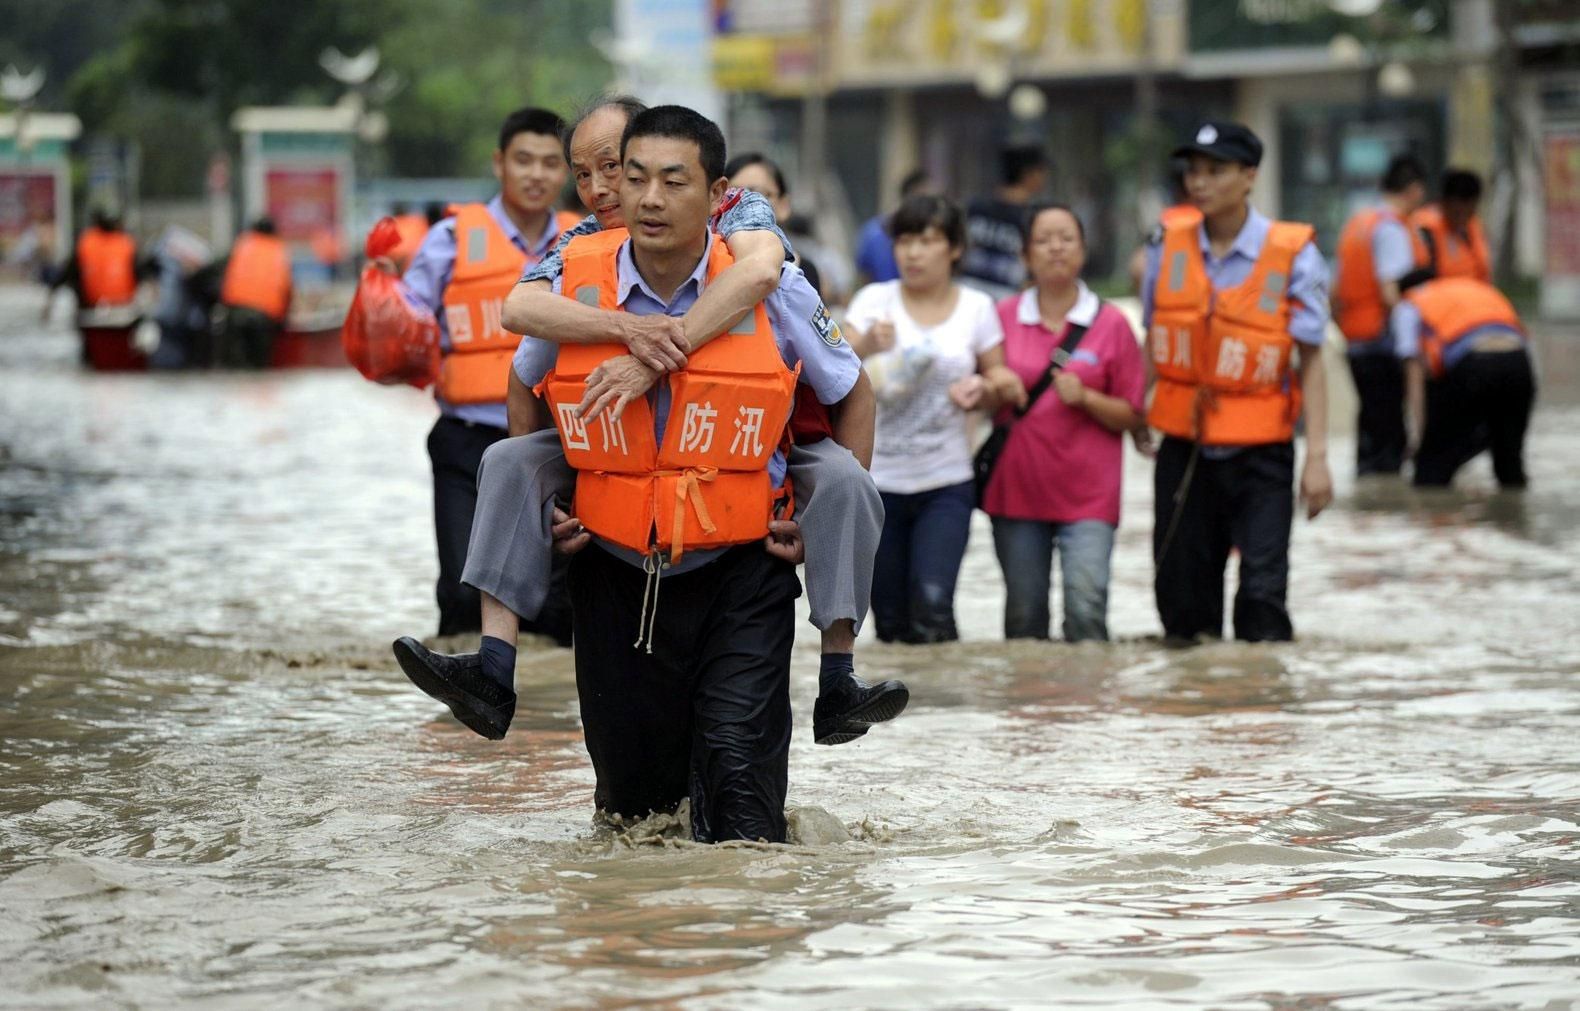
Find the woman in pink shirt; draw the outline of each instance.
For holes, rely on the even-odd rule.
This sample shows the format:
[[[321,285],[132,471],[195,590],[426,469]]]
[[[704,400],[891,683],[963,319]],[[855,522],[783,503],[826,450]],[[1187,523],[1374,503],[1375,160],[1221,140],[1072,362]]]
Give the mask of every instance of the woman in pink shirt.
[[[983,507],[991,518],[996,551],[1006,582],[1005,638],[1048,638],[1052,553],[1057,544],[1063,583],[1064,614],[1063,633],[1065,640],[1107,639],[1106,613],[1112,546],[1119,517],[1124,434],[1143,424],[1144,366],[1135,336],[1121,312],[1099,300],[1080,279],[1086,254],[1083,224],[1067,206],[1042,204],[1031,207],[1025,221],[1023,254],[1034,287],[998,303],[1007,363],[1029,389],[1037,383],[1073,324],[1088,327],[1065,369],[1013,428],[985,493]]]

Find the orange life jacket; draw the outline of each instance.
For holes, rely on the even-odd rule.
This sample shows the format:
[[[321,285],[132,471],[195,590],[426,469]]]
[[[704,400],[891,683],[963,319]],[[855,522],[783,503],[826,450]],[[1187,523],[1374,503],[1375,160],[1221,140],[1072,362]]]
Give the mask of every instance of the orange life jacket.
[[[1467,236],[1461,236],[1451,232],[1439,206],[1430,205],[1420,209],[1411,215],[1410,220],[1414,233],[1430,238],[1432,259],[1437,277],[1470,277],[1485,283],[1491,283],[1491,264],[1489,252],[1479,217],[1472,216],[1467,226]]]
[[[86,306],[129,304],[134,300],[136,289],[135,266],[135,241],[124,231],[103,229],[90,225],[78,238],[76,252],[83,301]]]
[[[1204,219],[1202,213],[1195,205],[1188,203],[1180,203],[1165,208],[1160,215],[1160,225],[1166,230],[1172,227],[1199,227]]]
[[[1372,342],[1380,338],[1386,330],[1387,308],[1383,301],[1373,253],[1373,237],[1378,223],[1386,218],[1403,223],[1390,208],[1372,208],[1359,211],[1347,222],[1341,234],[1337,249],[1337,276],[1333,294],[1334,320],[1350,343]],[[1406,227],[1411,238],[1415,267],[1427,264],[1427,249],[1414,229]]]
[[[557,230],[562,233],[573,228],[581,222],[584,216],[572,210],[562,210],[555,213]]]
[[[1446,373],[1443,362],[1445,349],[1483,326],[1504,326],[1523,334],[1523,328],[1515,310],[1503,294],[1490,284],[1468,277],[1438,278],[1412,289],[1405,296],[1416,308],[1422,318],[1421,348],[1433,376],[1440,378]]]
[[[238,237],[231,250],[221,289],[221,302],[226,305],[253,308],[277,321],[284,321],[288,312],[291,289],[291,271],[290,258],[284,241],[277,236],[249,231]]]
[[[521,338],[503,329],[501,319],[503,301],[522,274],[529,258],[506,235],[484,204],[467,204],[455,208],[456,257],[452,276],[442,298],[451,347],[443,357],[437,388],[439,396],[451,404],[498,403],[506,399],[511,361]]]
[[[388,254],[400,270],[404,271],[421,245],[429,229],[429,224],[425,214],[409,213],[392,218],[400,241]]]
[[[1274,221],[1262,251],[1246,281],[1235,288],[1213,291],[1201,250],[1198,227],[1182,225],[1164,230],[1161,267],[1154,291],[1150,338],[1157,377],[1148,423],[1166,434],[1208,445],[1253,445],[1290,441],[1299,411],[1299,390],[1289,368],[1294,341],[1288,330],[1291,307],[1287,289],[1294,259],[1315,233],[1310,225]]]
[[[580,421],[574,416],[590,374],[602,361],[627,352],[621,344],[561,345],[555,365],[540,387],[553,413],[569,463],[578,470],[574,512],[590,531],[616,544],[644,553],[656,548],[678,561],[686,550],[739,544],[765,538],[778,494],[770,485],[769,462],[782,442],[799,373],[784,366],[764,307],[760,303],[743,322],[690,355],[685,369],[669,375],[670,411],[662,445],[656,441],[653,410],[647,398],[630,403],[617,423],[608,414]],[[629,233],[623,228],[575,238],[564,250],[563,293],[605,309],[619,309],[617,253]],[[723,240],[713,238],[707,270],[709,283],[733,262]]]

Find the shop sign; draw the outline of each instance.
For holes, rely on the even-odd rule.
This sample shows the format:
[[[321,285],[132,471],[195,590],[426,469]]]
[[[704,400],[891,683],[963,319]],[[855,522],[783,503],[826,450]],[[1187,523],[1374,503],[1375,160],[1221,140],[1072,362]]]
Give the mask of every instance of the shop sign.
[[[1390,38],[1398,35],[1444,37],[1448,36],[1449,0],[1386,0],[1375,13],[1364,16],[1344,15],[1334,8],[1345,6],[1326,0],[1195,0],[1189,4],[1189,49],[1196,53],[1252,49],[1327,46],[1336,35],[1349,35],[1364,43],[1385,32]]]

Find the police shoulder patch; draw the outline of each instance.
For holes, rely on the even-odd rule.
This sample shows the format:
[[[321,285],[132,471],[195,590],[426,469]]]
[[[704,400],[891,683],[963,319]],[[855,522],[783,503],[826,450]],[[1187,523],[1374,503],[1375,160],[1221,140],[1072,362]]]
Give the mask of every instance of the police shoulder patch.
[[[831,348],[838,348],[843,342],[843,335],[839,326],[826,309],[825,305],[820,302],[810,321],[822,341]]]

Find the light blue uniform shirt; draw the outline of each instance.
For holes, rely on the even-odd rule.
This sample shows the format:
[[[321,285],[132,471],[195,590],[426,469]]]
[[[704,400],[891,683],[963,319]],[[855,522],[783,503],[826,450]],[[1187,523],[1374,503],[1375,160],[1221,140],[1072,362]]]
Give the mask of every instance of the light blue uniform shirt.
[[[860,362],[799,267],[786,260],[781,269],[780,285],[763,303],[782,358],[789,369],[801,363],[800,383],[809,386],[821,404],[833,404],[843,399],[855,384],[861,371]],[[621,245],[617,258],[617,302],[628,312],[638,315],[682,316],[700,296],[704,287],[711,246],[668,302],[658,296],[642,278],[633,261],[630,240]],[[529,388],[542,381],[553,366],[559,346],[529,335],[519,345],[514,364],[518,376]],[[654,407],[656,439],[662,443],[670,409],[669,384],[660,380],[649,395]],[[667,576],[694,570],[717,558],[724,549],[686,551],[679,564],[663,571]],[[599,540],[604,548],[634,566],[642,566],[644,555]],[[768,468],[775,486],[782,483],[787,465],[782,452],[775,452]],[[561,280],[554,278],[554,290],[559,293]]]
[[[1307,243],[1296,255],[1291,266],[1288,294],[1292,302],[1289,331],[1295,341],[1312,348],[1320,348],[1325,341],[1329,310],[1328,294],[1329,274],[1327,263],[1313,243]],[[1215,291],[1237,287],[1246,281],[1266,242],[1273,221],[1252,207],[1246,221],[1227,254],[1220,259],[1213,255],[1205,226],[1199,226],[1199,241],[1211,287]],[[1160,240],[1148,244],[1141,293],[1143,332],[1150,334],[1154,291],[1160,270],[1162,245]],[[1212,458],[1226,457],[1237,451],[1237,447],[1213,446],[1203,448],[1203,455]]]
[[[1415,269],[1414,247],[1406,224],[1394,217],[1385,216],[1378,219],[1373,231],[1371,243],[1375,278],[1379,284],[1397,282]],[[1394,340],[1390,330],[1386,325],[1380,339],[1373,341],[1346,341],[1346,352],[1352,356],[1365,356],[1394,353]]]
[[[1401,300],[1391,312],[1390,326],[1395,338],[1395,353],[1401,360],[1413,358],[1421,353],[1421,331],[1425,324],[1416,306],[1408,300]],[[1465,336],[1444,348],[1442,363],[1445,371],[1454,368],[1485,338],[1504,338],[1512,336],[1525,341],[1524,335],[1512,328],[1498,324],[1489,324],[1475,329]]]
[[[457,250],[454,217],[448,217],[431,227],[399,283],[408,302],[433,314],[438,324],[442,348],[448,353],[450,341],[443,305],[443,297],[452,277]],[[508,239],[534,263],[542,259],[560,237],[554,212],[550,211],[544,232],[529,244],[503,209],[502,198],[496,195],[485,207]],[[508,427],[504,401],[495,403],[454,405],[435,395],[442,415],[468,422],[502,428]]]

